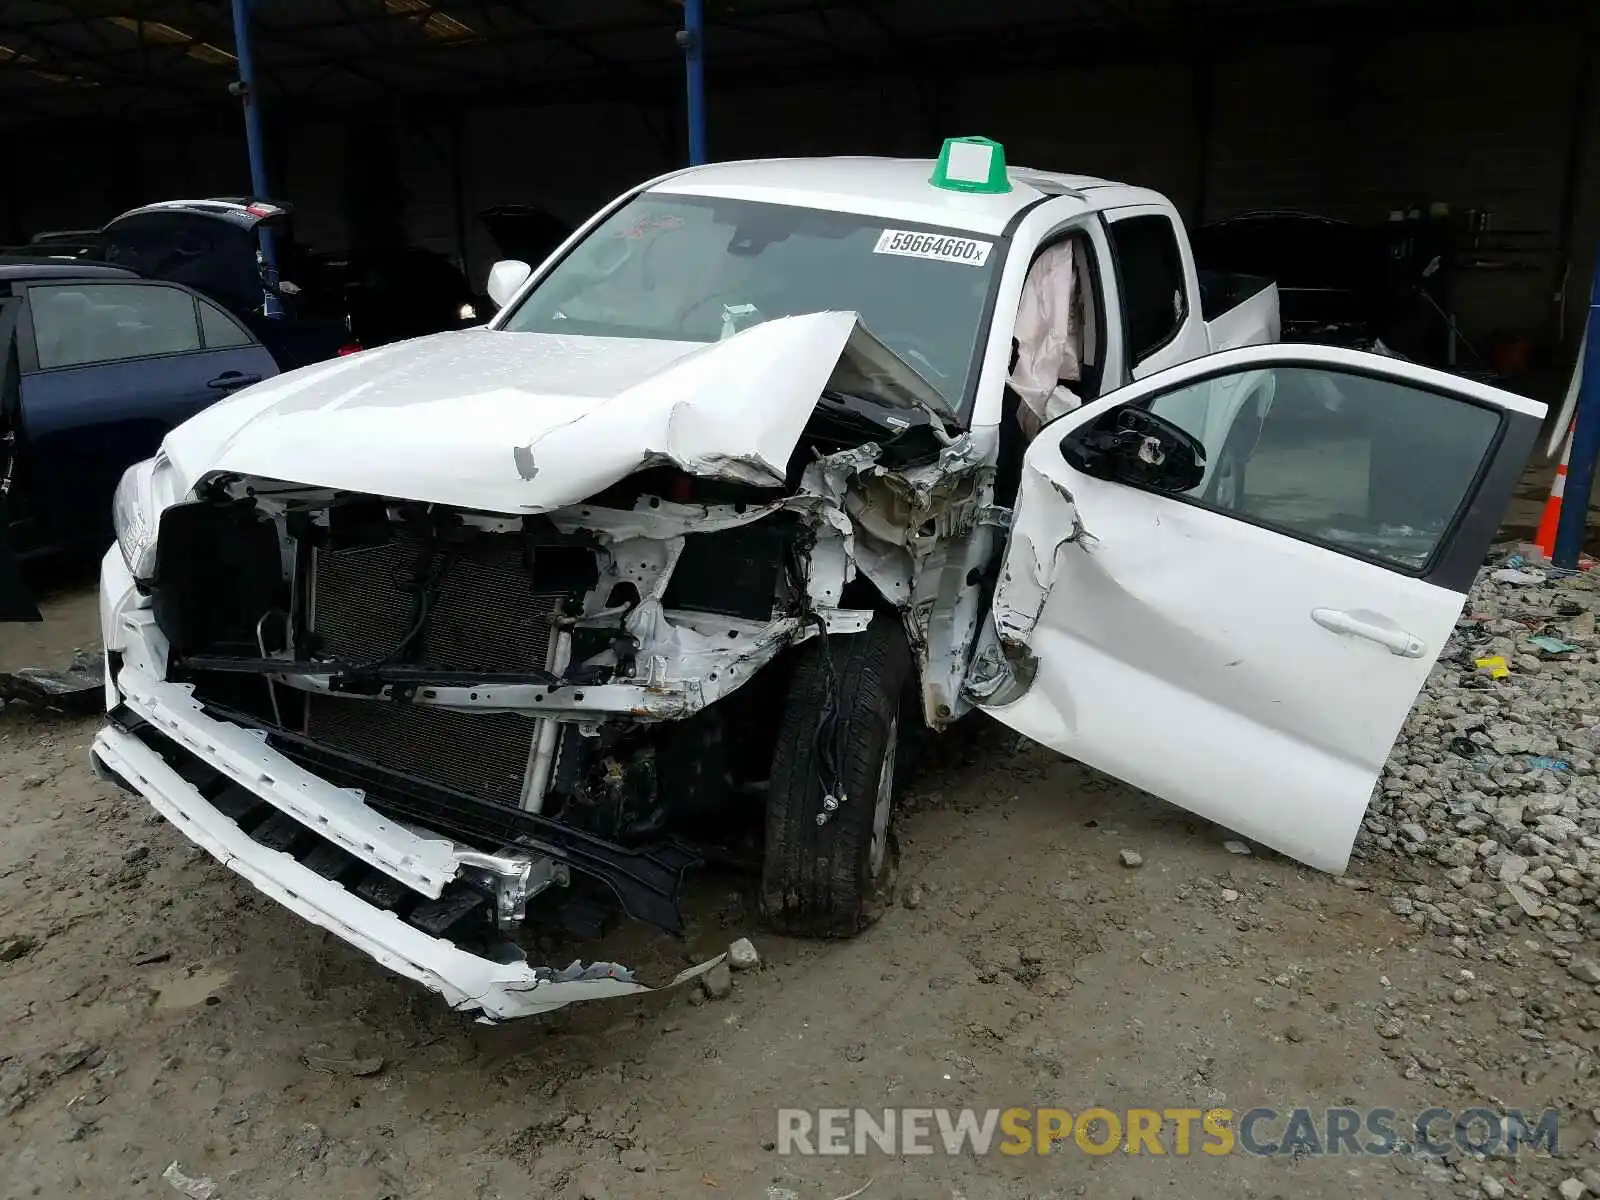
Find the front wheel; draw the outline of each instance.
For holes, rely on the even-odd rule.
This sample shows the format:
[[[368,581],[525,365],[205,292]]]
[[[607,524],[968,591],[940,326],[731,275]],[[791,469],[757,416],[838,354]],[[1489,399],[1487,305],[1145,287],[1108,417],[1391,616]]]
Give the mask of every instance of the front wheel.
[[[864,633],[821,637],[801,647],[779,731],[768,798],[760,906],[769,925],[781,932],[797,936],[848,937],[871,925],[891,903],[897,856],[891,823],[904,756],[900,751],[916,715],[908,696],[913,666],[905,635],[896,622],[879,615]],[[826,789],[837,785],[843,800],[830,811],[825,804]],[[830,758],[838,779],[827,779]]]

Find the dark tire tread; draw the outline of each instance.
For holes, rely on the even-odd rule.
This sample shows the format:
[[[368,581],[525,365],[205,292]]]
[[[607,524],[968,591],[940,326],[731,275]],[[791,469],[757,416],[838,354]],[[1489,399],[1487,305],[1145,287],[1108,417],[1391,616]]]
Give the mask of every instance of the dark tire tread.
[[[761,905],[766,922],[778,932],[805,937],[849,937],[873,923],[892,900],[896,851],[891,830],[885,864],[877,880],[869,878],[872,814],[887,732],[897,714],[902,744],[913,716],[905,702],[912,671],[911,652],[899,623],[880,614],[865,632],[814,639],[800,648],[778,734],[768,799]],[[838,689],[837,725],[846,801],[822,827],[815,822],[823,796],[814,734],[827,680],[823,655],[831,655]]]

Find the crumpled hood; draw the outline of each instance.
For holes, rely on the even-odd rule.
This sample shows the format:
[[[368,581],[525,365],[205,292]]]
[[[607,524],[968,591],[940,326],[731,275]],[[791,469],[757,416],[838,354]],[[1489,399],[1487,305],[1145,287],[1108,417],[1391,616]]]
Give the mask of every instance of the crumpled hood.
[[[225,471],[303,484],[500,512],[543,512],[577,503],[645,466],[671,462],[687,472],[766,486],[781,484],[791,452],[835,370],[889,405],[948,411],[937,391],[860,325],[854,313],[828,312],[769,321],[715,344],[472,330],[433,335],[293,371],[215,404],[169,434],[164,446],[186,492],[204,475]]]

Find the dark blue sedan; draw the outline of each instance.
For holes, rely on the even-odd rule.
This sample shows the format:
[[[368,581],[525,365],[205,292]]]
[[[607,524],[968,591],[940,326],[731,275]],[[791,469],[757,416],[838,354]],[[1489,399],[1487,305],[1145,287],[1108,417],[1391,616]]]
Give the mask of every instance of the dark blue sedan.
[[[111,498],[124,469],[154,454],[167,431],[231,392],[279,372],[273,357],[242,323],[212,301],[179,284],[146,279],[118,268],[71,260],[0,258],[0,620],[38,617],[15,577],[14,561],[49,553],[99,551],[112,539]]]

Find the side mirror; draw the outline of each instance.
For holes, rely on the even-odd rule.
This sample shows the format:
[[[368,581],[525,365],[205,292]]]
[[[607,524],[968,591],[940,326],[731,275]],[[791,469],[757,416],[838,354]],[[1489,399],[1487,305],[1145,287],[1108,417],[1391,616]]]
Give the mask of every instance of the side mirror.
[[[532,269],[528,263],[518,260],[501,260],[493,265],[489,274],[486,289],[488,296],[497,308],[504,307],[531,275]]]
[[[1097,478],[1168,492],[1185,492],[1199,486],[1205,474],[1206,455],[1203,444],[1181,427],[1160,416],[1138,408],[1121,408],[1110,412],[1070,433],[1061,444],[1062,453],[1073,467]]]

